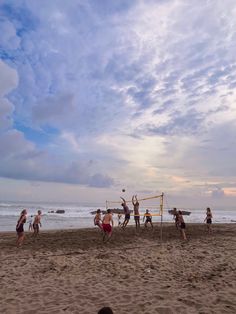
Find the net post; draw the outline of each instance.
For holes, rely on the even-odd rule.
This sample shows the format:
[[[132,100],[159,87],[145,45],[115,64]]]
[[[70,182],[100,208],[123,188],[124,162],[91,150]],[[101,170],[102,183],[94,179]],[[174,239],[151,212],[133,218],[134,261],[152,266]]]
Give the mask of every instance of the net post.
[[[108,208],[108,201],[106,199],[106,211]]]
[[[163,227],[163,202],[164,194],[162,191],[161,198],[160,208],[161,214],[161,227],[160,238],[162,244],[163,236],[163,229],[162,231]]]

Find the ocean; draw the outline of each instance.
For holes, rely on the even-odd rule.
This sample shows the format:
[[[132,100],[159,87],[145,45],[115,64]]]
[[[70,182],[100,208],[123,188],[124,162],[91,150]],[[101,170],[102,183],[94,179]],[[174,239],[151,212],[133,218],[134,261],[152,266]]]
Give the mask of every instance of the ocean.
[[[89,204],[81,205],[83,204],[66,203],[62,204],[50,203],[8,202],[0,202],[0,231],[15,231],[16,223],[22,210],[26,208],[28,212],[27,218],[36,214],[38,209],[42,211],[42,230],[74,229],[90,227],[94,227],[93,220],[94,216],[90,213],[98,208],[105,209],[105,205],[101,206],[101,204],[93,204],[90,206]],[[236,209],[212,209],[213,217],[213,223],[231,223],[236,222]],[[188,209],[192,213],[188,216],[184,216],[185,222],[188,223],[200,223],[204,221],[205,217],[205,208],[201,209]],[[168,213],[168,208],[164,208],[163,215],[163,222],[172,222],[173,220],[172,216]],[[153,222],[160,222],[160,216],[153,216]],[[154,214],[158,212],[158,210],[150,207],[150,212]],[[117,215],[114,215],[114,222],[116,226],[118,224]],[[66,212],[62,214],[56,213],[57,210],[63,210]],[[146,207],[144,208],[140,207],[140,212],[144,214]],[[134,225],[134,220],[132,216],[129,223]],[[26,224],[25,230],[27,230],[27,222]]]

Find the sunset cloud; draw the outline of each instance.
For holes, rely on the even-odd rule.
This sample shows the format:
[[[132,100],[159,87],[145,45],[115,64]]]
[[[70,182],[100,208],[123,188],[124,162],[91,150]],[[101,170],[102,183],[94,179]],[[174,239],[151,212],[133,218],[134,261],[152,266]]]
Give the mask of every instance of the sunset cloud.
[[[116,193],[117,188],[123,185],[128,186],[134,191],[166,191],[180,196],[186,192],[190,197],[201,196],[206,186],[205,195],[212,198],[234,196],[236,177],[235,155],[236,151],[235,135],[236,131],[236,48],[234,44],[236,31],[236,4],[234,0],[189,2],[180,0],[158,1],[150,0],[120,1],[48,1],[43,5],[38,1],[2,1],[0,6],[2,35],[0,41],[0,141],[2,152],[0,158],[0,177],[14,179],[71,184],[86,187],[88,196],[94,187],[109,189],[110,193]],[[220,182],[212,191],[206,182]]]

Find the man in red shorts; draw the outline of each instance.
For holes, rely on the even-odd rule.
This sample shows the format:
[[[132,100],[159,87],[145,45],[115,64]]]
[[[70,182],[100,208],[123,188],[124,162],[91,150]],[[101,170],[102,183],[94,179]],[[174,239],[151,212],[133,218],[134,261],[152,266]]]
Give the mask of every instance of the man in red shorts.
[[[113,222],[112,213],[111,215],[111,211],[112,210],[108,209],[106,214],[104,215],[102,223],[103,230],[104,232],[103,240],[104,242],[107,234],[107,241],[109,240],[112,234],[112,228],[114,223]]]

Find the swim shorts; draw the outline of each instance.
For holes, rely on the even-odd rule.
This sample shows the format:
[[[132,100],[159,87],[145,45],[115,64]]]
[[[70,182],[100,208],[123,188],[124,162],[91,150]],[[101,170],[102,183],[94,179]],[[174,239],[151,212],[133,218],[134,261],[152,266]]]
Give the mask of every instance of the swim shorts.
[[[109,233],[111,233],[112,229],[112,226],[109,224],[104,224],[102,225],[104,232]]]
[[[125,220],[129,220],[130,218],[130,214],[126,214],[125,216]]]
[[[33,224],[33,229],[38,232],[39,230],[39,224]]]

